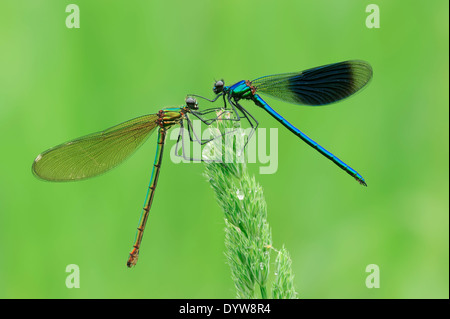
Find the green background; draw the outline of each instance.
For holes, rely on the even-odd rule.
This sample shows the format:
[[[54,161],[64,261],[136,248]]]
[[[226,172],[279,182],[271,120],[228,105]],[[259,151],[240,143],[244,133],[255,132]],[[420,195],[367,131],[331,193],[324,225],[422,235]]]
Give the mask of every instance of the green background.
[[[292,256],[295,284],[301,298],[449,298],[449,187],[448,0],[414,2],[404,1],[168,1],[38,1],[2,0],[0,6],[0,298],[235,298],[235,291],[224,255],[223,215],[203,174],[202,164],[173,164],[166,155],[138,265],[130,271],[125,265],[132,244],[154,157],[156,135],[152,136],[146,145],[120,167],[100,177],[77,183],[53,183],[40,181],[31,174],[31,163],[39,153],[60,143],[166,107],[182,106],[187,92],[211,96],[213,80],[224,78],[227,84],[275,73],[291,72],[343,60],[360,59],[371,62],[375,78],[361,94],[333,106],[316,108],[296,106],[267,98],[268,102],[300,129],[359,171],[370,185],[367,189],[361,186],[251,103],[243,102],[264,128],[279,127],[279,170],[273,175],[259,175],[259,164],[248,165],[264,189],[275,248],[285,244]],[[74,2],[80,6],[81,29],[66,29],[66,5]],[[381,29],[367,29],[365,7],[372,2],[380,6]],[[81,289],[68,289],[65,285],[67,264],[80,266]],[[376,263],[380,268],[380,289],[367,289],[365,266]]]

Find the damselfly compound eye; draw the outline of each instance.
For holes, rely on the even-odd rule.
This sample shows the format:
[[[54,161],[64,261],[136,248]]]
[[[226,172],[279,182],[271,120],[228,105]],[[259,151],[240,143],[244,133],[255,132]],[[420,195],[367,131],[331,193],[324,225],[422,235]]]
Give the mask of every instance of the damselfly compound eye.
[[[222,80],[220,80],[215,82],[213,90],[215,94],[218,94],[222,92],[224,87],[224,81]]]
[[[196,99],[192,97],[187,97],[185,101],[188,108],[196,110],[198,109],[198,103]]]

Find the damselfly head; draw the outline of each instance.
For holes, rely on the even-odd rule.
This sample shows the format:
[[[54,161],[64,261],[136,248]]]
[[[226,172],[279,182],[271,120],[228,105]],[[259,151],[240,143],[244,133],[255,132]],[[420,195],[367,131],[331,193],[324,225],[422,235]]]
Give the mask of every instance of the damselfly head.
[[[213,90],[215,94],[218,94],[222,92],[224,87],[224,80],[218,80],[220,81],[216,81],[214,85]]]
[[[188,96],[185,101],[186,105],[189,109],[198,110],[198,103],[196,99],[190,96]]]

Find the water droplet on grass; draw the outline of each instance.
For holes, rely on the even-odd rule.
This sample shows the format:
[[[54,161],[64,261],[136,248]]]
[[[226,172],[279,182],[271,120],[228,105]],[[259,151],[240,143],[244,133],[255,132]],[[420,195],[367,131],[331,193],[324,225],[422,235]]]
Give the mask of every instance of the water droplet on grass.
[[[244,199],[244,195],[241,191],[241,190],[238,189],[236,192],[236,194],[238,198],[238,199],[242,201]]]

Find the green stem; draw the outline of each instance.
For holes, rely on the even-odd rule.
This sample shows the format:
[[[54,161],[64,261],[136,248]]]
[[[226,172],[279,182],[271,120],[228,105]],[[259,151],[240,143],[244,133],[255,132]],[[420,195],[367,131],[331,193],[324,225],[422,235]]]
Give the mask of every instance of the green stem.
[[[205,175],[216,195],[217,200],[225,215],[225,253],[236,289],[238,298],[254,299],[258,297],[255,289],[257,284],[260,288],[261,298],[265,299],[269,298],[266,287],[268,279],[270,262],[270,253],[272,249],[272,235],[267,219],[267,208],[262,188],[256,181],[254,177],[249,175],[244,161],[236,161],[236,149],[241,150],[239,143],[229,143],[233,134],[238,140],[241,135],[239,121],[217,121],[219,132],[224,132],[228,129],[228,134],[218,137],[208,144],[209,150],[204,150],[203,155],[207,161],[220,152],[222,162],[206,162],[205,169]],[[286,287],[293,287],[293,276],[287,276],[288,286],[285,281],[275,283],[274,297],[282,298],[296,295],[291,292],[279,291]],[[285,268],[286,261],[282,266],[276,265],[277,269],[290,270],[290,266]],[[290,260],[287,253],[284,258],[276,258],[281,261]],[[210,134],[217,136],[212,127]],[[285,278],[281,271],[278,278]],[[234,159],[227,164],[226,159]]]
[[[260,286],[261,296],[262,299],[269,299],[267,298],[267,294],[266,287],[264,286]]]

